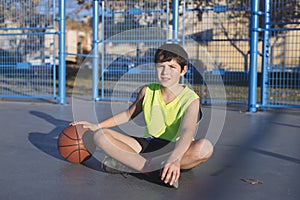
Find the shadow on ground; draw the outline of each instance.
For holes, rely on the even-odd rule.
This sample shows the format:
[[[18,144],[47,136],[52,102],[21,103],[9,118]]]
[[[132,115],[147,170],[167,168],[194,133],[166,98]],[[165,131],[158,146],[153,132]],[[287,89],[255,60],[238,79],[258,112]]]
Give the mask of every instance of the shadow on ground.
[[[59,153],[57,147],[57,139],[59,135],[64,128],[68,126],[69,122],[64,120],[57,119],[45,113],[37,111],[30,111],[30,115],[31,114],[42,119],[43,119],[51,124],[55,125],[54,129],[48,133],[34,132],[29,133],[28,135],[28,139],[31,143],[33,145],[38,149],[43,152],[55,158],[62,160],[64,160]]]
[[[65,128],[69,125],[69,121],[57,119],[48,114],[42,112],[36,111],[30,111],[30,115],[31,114],[44,120],[56,126],[53,130],[48,133],[32,132],[28,134],[28,139],[32,145],[33,145],[39,150],[42,152],[47,154],[53,157],[67,162],[60,154],[57,147],[57,140],[59,135],[63,130]],[[164,186],[168,187],[170,186],[165,185],[159,178],[159,174],[155,173],[151,174],[151,176],[146,175],[137,173],[131,174],[127,174],[136,178]],[[82,163],[81,164],[86,167],[87,167],[96,171],[104,172],[101,168],[101,163],[96,157],[92,156],[91,157]]]

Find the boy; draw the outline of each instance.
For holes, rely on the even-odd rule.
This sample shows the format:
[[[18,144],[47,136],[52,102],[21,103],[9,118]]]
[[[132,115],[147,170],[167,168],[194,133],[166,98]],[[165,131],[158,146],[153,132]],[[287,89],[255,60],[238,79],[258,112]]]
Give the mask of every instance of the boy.
[[[105,151],[109,156],[103,162],[103,169],[110,172],[116,172],[121,169],[140,172],[146,174],[159,171],[160,178],[164,183],[177,188],[181,169],[190,169],[208,160],[211,156],[213,152],[213,147],[209,140],[203,139],[193,140],[196,129],[199,113],[201,113],[199,96],[185,85],[179,84],[180,78],[186,73],[187,69],[188,54],[180,45],[167,43],[158,48],[154,59],[158,83],[149,84],[141,89],[136,100],[128,109],[105,120],[98,124],[94,124],[84,121],[70,123],[74,125],[82,124],[84,128],[88,128],[95,132],[94,137],[95,144]],[[132,137],[121,133],[111,129],[110,128],[127,122],[135,117],[143,111],[146,126],[145,131],[145,137]]]

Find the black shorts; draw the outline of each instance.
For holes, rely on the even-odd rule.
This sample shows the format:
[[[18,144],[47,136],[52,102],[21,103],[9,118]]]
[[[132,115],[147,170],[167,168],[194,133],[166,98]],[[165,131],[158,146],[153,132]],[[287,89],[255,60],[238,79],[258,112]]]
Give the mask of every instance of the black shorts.
[[[158,138],[144,138],[132,136],[137,142],[141,145],[142,149],[140,153],[143,154],[149,153],[156,154],[164,154],[169,153],[173,150],[175,146],[175,142],[173,142],[166,140]]]

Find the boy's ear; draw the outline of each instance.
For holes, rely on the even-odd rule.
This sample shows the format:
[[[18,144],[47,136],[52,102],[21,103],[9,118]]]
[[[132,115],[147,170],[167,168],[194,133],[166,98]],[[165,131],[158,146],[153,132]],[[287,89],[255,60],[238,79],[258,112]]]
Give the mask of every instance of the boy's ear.
[[[182,76],[185,75],[186,71],[187,73],[188,67],[186,64],[182,70],[180,75]]]

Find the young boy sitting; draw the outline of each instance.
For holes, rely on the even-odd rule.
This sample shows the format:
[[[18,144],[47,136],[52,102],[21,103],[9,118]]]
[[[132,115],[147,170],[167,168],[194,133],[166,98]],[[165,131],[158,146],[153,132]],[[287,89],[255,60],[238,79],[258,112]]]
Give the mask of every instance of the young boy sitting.
[[[179,83],[181,78],[187,71],[188,54],[180,45],[167,43],[159,47],[155,55],[155,66],[158,83],[153,83],[143,87],[140,91],[134,103],[128,109],[105,120],[97,124],[93,124],[85,121],[73,122],[72,125],[76,125],[80,124],[84,127],[94,131],[94,138],[95,144],[103,150],[108,155],[103,162],[103,169],[109,172],[128,171],[132,172],[135,171],[150,175],[152,171],[160,171],[159,176],[164,183],[177,188],[181,170],[184,169],[190,169],[206,161],[212,156],[213,150],[213,145],[206,139],[194,139],[198,117],[201,112],[199,96],[192,90],[185,85]],[[134,118],[143,111],[146,126],[144,137],[135,137],[116,131],[110,128],[126,123]]]

